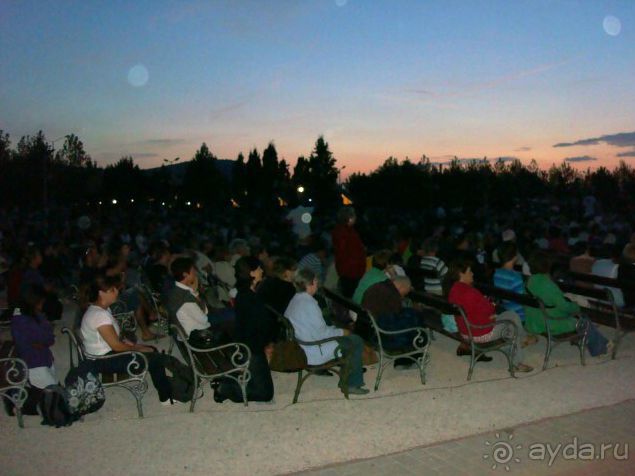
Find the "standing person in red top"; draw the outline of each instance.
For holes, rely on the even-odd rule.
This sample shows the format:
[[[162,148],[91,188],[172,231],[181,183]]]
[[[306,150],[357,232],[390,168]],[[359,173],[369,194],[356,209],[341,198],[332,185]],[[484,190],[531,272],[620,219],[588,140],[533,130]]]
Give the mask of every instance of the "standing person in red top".
[[[508,326],[498,324],[503,321],[509,321],[515,324],[518,331],[514,352],[514,370],[520,372],[531,372],[533,368],[523,363],[523,353],[521,343],[526,340],[526,334],[519,316],[514,311],[506,311],[497,315],[494,305],[478,290],[473,287],[473,274],[468,260],[457,260],[452,263],[447,274],[444,288],[450,303],[461,306],[470,325],[485,326],[483,327],[470,327],[474,342],[487,342],[499,339],[505,335]],[[468,331],[462,318],[456,317],[456,321],[459,332],[464,339],[468,339]]]
[[[332,232],[332,240],[334,249],[335,261],[335,265],[339,278],[339,285],[341,293],[348,298],[352,297],[360,279],[364,274],[366,270],[366,252],[365,247],[358,233],[354,227],[356,219],[355,210],[351,207],[343,207],[338,214],[338,222]]]

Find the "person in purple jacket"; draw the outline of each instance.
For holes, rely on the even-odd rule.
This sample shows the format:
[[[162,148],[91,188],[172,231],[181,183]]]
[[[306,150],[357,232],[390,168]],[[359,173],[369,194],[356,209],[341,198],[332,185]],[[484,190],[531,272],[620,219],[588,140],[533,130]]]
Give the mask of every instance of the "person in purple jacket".
[[[43,313],[42,309],[47,294],[41,286],[31,285],[24,288],[21,294],[20,307],[16,309],[11,321],[11,329],[17,356],[26,362],[29,372],[29,383],[34,387],[41,389],[59,383],[53,363],[53,356],[51,349],[55,341],[53,329],[50,323]]]

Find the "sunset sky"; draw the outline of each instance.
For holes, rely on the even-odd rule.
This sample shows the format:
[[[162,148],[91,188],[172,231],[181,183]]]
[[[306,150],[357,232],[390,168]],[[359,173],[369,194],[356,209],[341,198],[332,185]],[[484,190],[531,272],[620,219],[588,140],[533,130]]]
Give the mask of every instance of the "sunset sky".
[[[143,168],[161,165],[163,158],[189,160],[203,141],[219,157],[232,159],[256,146],[260,151],[273,139],[280,156],[293,165],[299,155],[308,155],[318,135],[323,134],[346,174],[374,169],[389,156],[417,159],[424,153],[435,163],[454,157],[517,157],[526,162],[533,158],[546,167],[567,158],[578,167],[615,166],[620,159],[635,166],[635,0],[356,0],[96,1],[0,0],[0,129],[10,133],[14,146],[21,136],[43,130],[49,141],[72,132],[79,136],[89,154],[103,166],[129,154]]]

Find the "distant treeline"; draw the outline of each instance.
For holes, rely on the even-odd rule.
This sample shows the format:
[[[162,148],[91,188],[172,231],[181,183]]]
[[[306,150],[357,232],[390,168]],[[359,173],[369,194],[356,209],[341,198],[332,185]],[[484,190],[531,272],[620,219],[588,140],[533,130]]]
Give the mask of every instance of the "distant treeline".
[[[63,146],[56,152],[41,131],[33,136],[23,136],[13,149],[9,135],[0,130],[0,205],[36,208],[45,204],[94,205],[100,203],[150,201],[169,203],[174,206],[197,206],[218,210],[231,205],[266,212],[285,204],[292,206],[302,202],[327,211],[341,204],[341,190],[358,206],[398,209],[419,209],[439,206],[477,208],[487,205],[500,211],[528,199],[545,197],[576,198],[592,193],[599,199],[617,209],[629,207],[635,194],[635,170],[624,162],[612,171],[602,167],[592,171],[577,171],[567,163],[542,171],[534,160],[527,166],[518,161],[480,161],[462,162],[457,159],[445,165],[432,164],[424,155],[418,162],[389,158],[377,169],[367,174],[355,173],[342,186],[338,185],[340,170],[326,140],[319,136],[309,157],[300,157],[292,171],[285,160],[279,160],[273,141],[260,154],[256,148],[250,151],[246,160],[242,153],[232,162],[230,174],[221,173],[218,160],[204,142],[190,161],[176,165],[171,161],[156,169],[141,170],[131,157],[123,157],[113,165],[99,167],[85,151],[81,140],[73,134],[66,136]]]

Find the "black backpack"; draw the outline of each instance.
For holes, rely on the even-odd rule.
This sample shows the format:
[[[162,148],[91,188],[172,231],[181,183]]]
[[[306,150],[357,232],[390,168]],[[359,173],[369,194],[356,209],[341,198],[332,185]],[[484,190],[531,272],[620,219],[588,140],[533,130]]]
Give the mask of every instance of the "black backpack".
[[[78,366],[70,369],[65,379],[65,388],[68,400],[68,405],[70,412],[78,418],[84,415],[95,412],[101,408],[105,401],[105,392],[97,373],[93,368],[93,363],[89,360],[84,360],[79,362]]]
[[[188,402],[192,400],[194,393],[194,381],[192,369],[174,357],[164,353],[162,353],[164,366],[172,375],[172,377],[168,377],[171,385],[172,395],[172,399],[182,402]]]
[[[78,418],[72,414],[69,408],[65,389],[58,384],[46,387],[42,392],[42,397],[39,403],[39,409],[43,419],[41,423],[43,425],[53,426],[56,428],[69,426]]]

